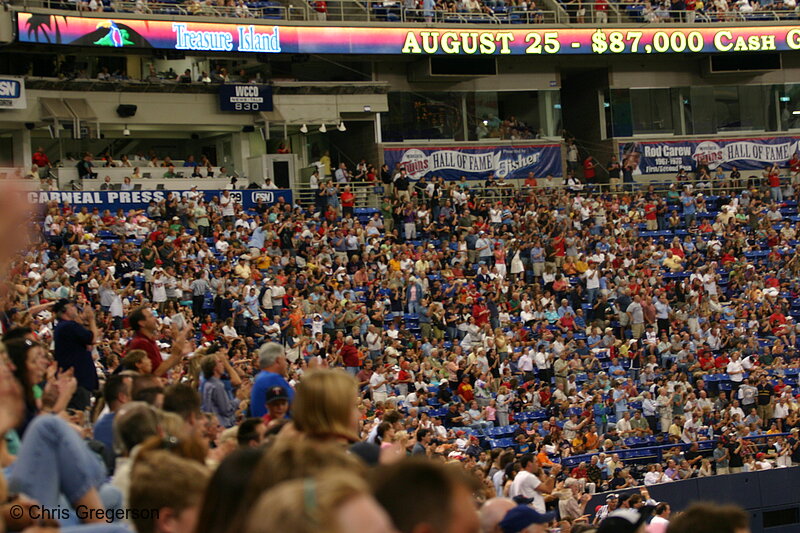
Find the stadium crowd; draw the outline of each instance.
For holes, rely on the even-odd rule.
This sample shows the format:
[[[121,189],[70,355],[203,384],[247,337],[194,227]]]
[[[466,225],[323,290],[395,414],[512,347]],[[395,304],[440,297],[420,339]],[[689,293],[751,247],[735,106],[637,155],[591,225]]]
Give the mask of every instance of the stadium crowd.
[[[543,531],[546,524],[568,531],[633,532],[666,530],[671,508],[650,498],[648,487],[689,478],[791,466],[800,462],[796,358],[799,305],[796,191],[789,185],[777,202],[769,184],[709,197],[685,182],[663,194],[652,190],[609,194],[559,186],[531,175],[519,189],[488,176],[488,189],[469,181],[411,180],[403,168],[372,170],[387,193],[375,213],[357,210],[347,183],[368,164],[353,171],[321,165],[310,181],[315,203],[303,206],[280,202],[244,211],[226,190],[209,202],[192,193],[125,213],[53,203],[35,217],[32,243],[10,263],[1,299],[5,354],[0,370],[0,428],[6,435],[1,459],[9,477],[5,511],[23,494],[48,508],[118,509],[139,532],[243,531],[336,531]],[[732,510],[699,509],[722,514],[713,531],[746,527],[746,517]],[[691,510],[669,524],[669,531],[702,532]],[[604,506],[585,508],[596,492],[607,492]],[[144,516],[143,509],[162,509],[160,517]],[[640,492],[622,497],[615,492],[633,487]]]

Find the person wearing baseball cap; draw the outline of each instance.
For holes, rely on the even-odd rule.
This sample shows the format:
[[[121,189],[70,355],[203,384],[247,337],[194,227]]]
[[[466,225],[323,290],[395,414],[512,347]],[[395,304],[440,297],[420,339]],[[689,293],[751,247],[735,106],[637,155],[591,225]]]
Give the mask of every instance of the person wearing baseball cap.
[[[603,505],[598,508],[595,517],[595,523],[600,522],[617,509],[619,502],[619,498],[616,493],[612,493],[606,496],[606,505]]]
[[[540,513],[527,505],[518,505],[508,511],[504,517],[500,522],[499,527],[503,533],[546,533],[545,525],[552,521],[555,517],[556,513],[552,512],[548,513]]]
[[[619,509],[610,513],[600,524],[597,533],[645,533],[646,519],[650,513],[638,511],[633,509]]]
[[[53,313],[58,320],[53,332],[54,348],[54,356],[60,371],[73,370],[78,387],[70,402],[69,407],[78,410],[85,410],[90,407],[92,393],[99,388],[97,373],[91,353],[92,344],[100,338],[100,333],[92,307],[87,304],[83,310],[78,309],[75,301],[68,299],[60,299],[53,305]]]
[[[289,409],[289,392],[282,386],[276,385],[267,389],[265,404],[266,402],[267,413],[262,417],[265,424],[273,421],[285,419]]]

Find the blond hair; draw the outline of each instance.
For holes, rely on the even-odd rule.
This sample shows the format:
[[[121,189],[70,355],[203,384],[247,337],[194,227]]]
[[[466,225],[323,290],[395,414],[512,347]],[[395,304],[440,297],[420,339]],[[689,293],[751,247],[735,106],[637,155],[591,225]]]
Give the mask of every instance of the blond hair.
[[[354,425],[358,384],[354,377],[341,370],[335,369],[320,369],[307,373],[297,387],[297,391],[293,405],[293,419],[297,428],[308,436],[319,438],[344,437],[354,441],[358,440],[357,429]]]
[[[274,444],[267,449],[256,469],[250,488],[257,493],[250,499],[254,502],[260,494],[285,481],[303,477],[311,477],[323,470],[330,468],[336,468],[345,469],[363,477],[366,473],[364,466],[354,455],[347,453],[339,444],[305,440],[285,440],[277,439]]]
[[[164,450],[157,450],[142,454],[134,464],[131,475],[129,505],[131,509],[158,509],[169,508],[178,512],[200,504],[210,476],[208,469],[194,461],[183,458]],[[154,521],[155,517],[143,513],[131,515],[137,533],[154,533],[156,529]]]
[[[329,469],[312,478],[297,479],[283,483],[262,495],[251,512],[245,528],[245,533],[315,533],[322,531],[329,533],[346,533],[337,522],[336,515],[340,508],[349,501],[357,497],[370,495],[365,481],[346,470],[338,469]]]
[[[364,464],[337,443],[290,439],[276,439],[272,445],[268,447],[255,469],[243,497],[242,508],[251,509],[263,494],[280,484],[300,478],[312,477],[327,469],[333,468],[346,471],[364,478],[367,471]],[[241,531],[248,516],[235,515],[231,517],[229,531]]]

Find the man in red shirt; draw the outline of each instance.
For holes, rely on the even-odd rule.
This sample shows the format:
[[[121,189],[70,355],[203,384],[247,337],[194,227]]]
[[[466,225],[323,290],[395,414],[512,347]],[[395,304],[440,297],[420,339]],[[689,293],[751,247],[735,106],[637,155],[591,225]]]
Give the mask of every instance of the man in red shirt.
[[[792,178],[792,182],[793,184],[797,183],[800,178],[800,155],[796,152],[788,162]]]
[[[352,336],[347,336],[340,350],[340,355],[343,363],[346,368],[347,372],[354,376],[357,374],[361,366],[361,354],[359,350],[354,344],[354,340]]]
[[[594,183],[596,175],[595,168],[597,165],[591,156],[587,156],[583,162],[584,176],[584,181],[587,183]]]
[[[607,14],[609,7],[607,0],[596,0],[594,5],[595,15],[595,20],[596,24],[606,24],[608,21],[608,16]]]
[[[771,165],[766,168],[765,172],[767,176],[770,189],[770,195],[773,202],[782,203],[783,201],[783,192],[781,188],[780,174],[777,165]]]
[[[43,147],[38,147],[36,151],[32,156],[32,163],[38,167],[40,173],[40,177],[47,175],[47,171],[51,168],[51,163],[48,157],[45,153]]]
[[[646,227],[648,231],[658,231],[657,214],[657,207],[654,201],[648,201],[645,205],[645,213]]]
[[[457,390],[457,394],[465,404],[471,402],[474,398],[474,391],[472,386],[469,381],[469,376],[464,376],[461,383],[458,386]]]
[[[160,349],[155,339],[158,333],[158,322],[150,309],[145,307],[138,307],[130,313],[128,318],[129,326],[134,330],[134,335],[126,347],[125,353],[135,350],[144,350],[151,362],[152,373],[159,377],[165,375],[169,369],[179,364],[184,354],[188,352],[187,336],[189,331],[188,327],[180,332],[176,331],[173,338],[172,353],[166,361],[161,355]]]
[[[555,262],[559,269],[564,262],[566,254],[566,246],[565,239],[563,234],[557,234],[552,240],[552,246],[555,252]]]
[[[343,217],[352,217],[354,212],[355,197],[351,190],[349,186],[345,186],[343,191],[340,196],[340,202],[342,207]]]
[[[785,333],[785,326],[787,322],[787,318],[780,310],[776,310],[769,317],[769,321],[773,335],[779,336]]]
[[[474,319],[477,326],[481,327],[488,322],[490,317],[488,308],[486,306],[482,297],[478,297],[472,307],[472,315]]]

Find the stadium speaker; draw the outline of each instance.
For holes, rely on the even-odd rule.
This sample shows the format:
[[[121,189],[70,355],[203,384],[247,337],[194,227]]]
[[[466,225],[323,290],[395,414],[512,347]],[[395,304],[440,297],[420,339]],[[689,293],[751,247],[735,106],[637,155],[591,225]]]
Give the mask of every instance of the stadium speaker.
[[[191,139],[194,140],[198,140],[200,139],[200,135],[196,133],[192,133],[191,135]]]
[[[26,129],[31,130],[33,130],[35,127],[35,123],[31,122],[27,122],[24,124]]]
[[[116,111],[119,117],[123,118],[134,117],[137,111],[137,106],[135,105],[120,104],[117,108]]]
[[[244,125],[242,128],[242,132],[247,133],[255,132],[255,128],[254,125]]]

